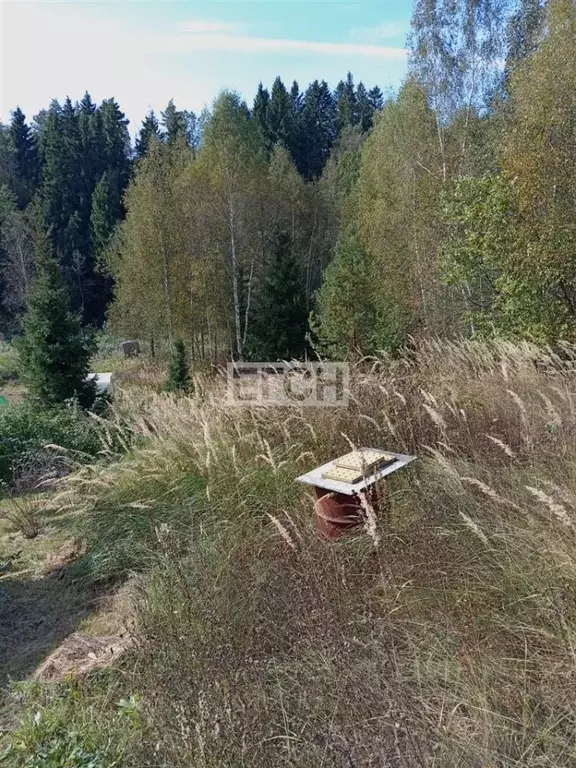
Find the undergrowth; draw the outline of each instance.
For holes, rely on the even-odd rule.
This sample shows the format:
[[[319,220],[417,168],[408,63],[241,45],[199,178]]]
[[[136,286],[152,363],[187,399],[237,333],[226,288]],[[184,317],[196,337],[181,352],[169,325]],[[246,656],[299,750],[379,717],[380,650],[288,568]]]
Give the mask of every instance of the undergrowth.
[[[67,474],[75,465],[93,462],[96,457],[113,456],[126,450],[130,437],[130,431],[118,422],[108,421],[93,414],[88,414],[75,406],[45,407],[32,399],[11,407],[5,407],[0,410],[0,481],[5,487],[20,486],[19,490],[28,490],[44,477],[57,477],[62,474]]]

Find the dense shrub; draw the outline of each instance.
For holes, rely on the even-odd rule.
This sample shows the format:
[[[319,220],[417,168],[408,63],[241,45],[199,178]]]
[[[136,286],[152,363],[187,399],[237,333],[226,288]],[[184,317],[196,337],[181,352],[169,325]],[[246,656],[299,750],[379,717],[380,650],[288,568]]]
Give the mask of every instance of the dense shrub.
[[[32,401],[27,401],[18,405],[0,410],[0,482],[10,485],[33,464],[46,472],[62,467],[63,463],[91,461],[103,449],[102,430],[99,423],[75,407],[63,407],[47,408]]]

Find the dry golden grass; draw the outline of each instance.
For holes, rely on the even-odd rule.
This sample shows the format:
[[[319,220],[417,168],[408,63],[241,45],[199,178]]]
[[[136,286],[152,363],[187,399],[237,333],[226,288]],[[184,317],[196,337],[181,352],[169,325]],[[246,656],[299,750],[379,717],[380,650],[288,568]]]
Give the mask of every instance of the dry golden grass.
[[[223,382],[198,381],[195,398],[127,394],[122,401],[123,412],[148,442],[117,466],[86,470],[64,483],[59,502],[82,505],[85,531],[118,540],[118,518],[129,531],[138,518],[150,557],[137,613],[135,665],[130,685],[141,694],[149,728],[134,747],[133,764],[193,768],[250,766],[347,767],[405,766],[531,768],[576,766],[576,409],[575,348],[566,345],[561,355],[529,345],[427,342],[399,361],[362,361],[352,375],[352,403],[348,409],[227,408]],[[303,471],[349,449],[349,445],[372,445],[421,456],[419,464],[391,482],[392,510],[384,521],[366,510],[366,535],[334,543],[321,542],[314,532],[311,497],[292,481]],[[126,572],[115,559],[110,575]],[[190,492],[190,477],[202,480]]]

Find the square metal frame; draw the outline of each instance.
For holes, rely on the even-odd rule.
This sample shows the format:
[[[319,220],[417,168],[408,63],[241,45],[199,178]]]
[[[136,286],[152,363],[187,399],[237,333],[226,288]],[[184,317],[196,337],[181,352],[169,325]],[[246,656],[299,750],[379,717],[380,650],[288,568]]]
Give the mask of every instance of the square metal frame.
[[[395,453],[391,451],[385,451],[395,457],[395,461],[355,483],[351,484],[321,477],[323,473],[333,468],[335,459],[328,462],[298,477],[296,481],[329,491],[351,496],[363,491],[388,476],[412,463],[417,457],[409,455]],[[361,451],[378,449],[364,447],[359,449]]]

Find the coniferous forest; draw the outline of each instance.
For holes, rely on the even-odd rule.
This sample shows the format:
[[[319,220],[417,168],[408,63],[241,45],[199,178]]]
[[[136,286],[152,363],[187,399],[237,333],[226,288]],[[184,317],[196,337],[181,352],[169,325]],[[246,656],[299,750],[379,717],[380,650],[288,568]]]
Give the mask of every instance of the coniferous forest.
[[[299,357],[310,350],[340,359],[398,348],[411,336],[525,336],[544,343],[574,338],[576,327],[576,10],[573,0],[485,0],[471,4],[418,0],[409,37],[409,73],[398,91],[390,94],[356,81],[351,73],[332,90],[326,82],[259,84],[249,105],[233,92],[220,93],[210,110],[198,115],[171,101],[160,115],[147,114],[132,144],[122,107],[112,98],[95,105],[88,92],[78,101],[54,102],[31,119],[15,108],[9,125],[0,126],[0,333],[7,338],[19,335],[36,272],[34,254],[39,240],[48,235],[52,253],[70,294],[71,305],[88,331],[106,326],[117,336],[133,336],[154,344],[183,338],[196,361],[227,355],[248,359]]]

